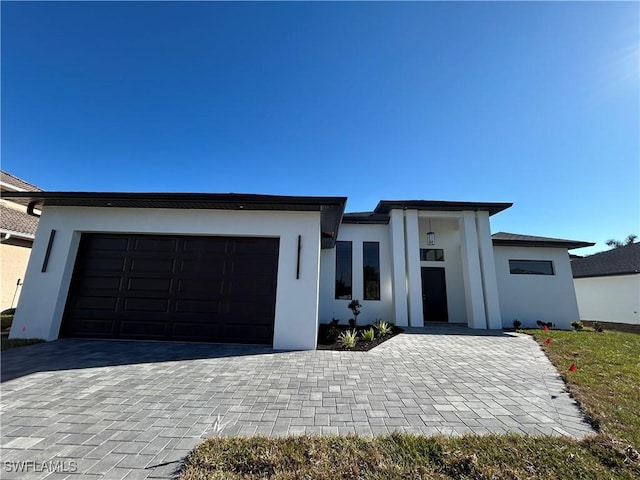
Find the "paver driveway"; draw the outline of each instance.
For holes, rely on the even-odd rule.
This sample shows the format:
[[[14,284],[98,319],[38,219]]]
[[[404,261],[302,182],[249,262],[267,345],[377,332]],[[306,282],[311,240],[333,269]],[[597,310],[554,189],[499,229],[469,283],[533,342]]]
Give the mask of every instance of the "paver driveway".
[[[278,353],[262,347],[103,341],[62,340],[8,351],[2,355],[2,478],[44,478],[49,470],[74,468],[85,478],[169,478],[189,450],[202,439],[217,434],[233,434],[346,433],[379,434],[395,430],[448,434],[506,432],[583,436],[593,432],[565,391],[563,382],[535,342],[522,334],[484,334],[456,328],[434,328],[399,335],[367,353],[319,351]],[[29,462],[30,474],[12,472],[21,460]],[[59,471],[46,478],[65,478],[69,474]]]

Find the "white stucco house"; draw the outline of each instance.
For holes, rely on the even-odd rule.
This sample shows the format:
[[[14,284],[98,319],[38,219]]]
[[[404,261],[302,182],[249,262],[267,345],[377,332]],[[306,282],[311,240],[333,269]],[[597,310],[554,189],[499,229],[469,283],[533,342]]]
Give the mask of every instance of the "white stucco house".
[[[579,310],[581,320],[622,323],[634,325],[640,325],[640,243],[635,243],[585,257],[572,260],[571,264]]]
[[[346,323],[348,301],[358,298],[363,306],[359,321],[365,324],[380,318],[402,326],[421,327],[430,322],[460,323],[474,329],[498,329],[511,326],[515,318],[527,327],[542,319],[564,329],[579,316],[567,250],[592,245],[591,243],[502,233],[490,235],[490,217],[512,206],[508,203],[432,201],[380,201],[372,212],[344,213],[346,197],[304,197],[228,194],[35,192],[8,194],[29,207],[42,211],[23,290],[10,337],[54,339],[65,337],[191,341],[270,344],[276,349],[315,349],[318,325],[339,317]]]

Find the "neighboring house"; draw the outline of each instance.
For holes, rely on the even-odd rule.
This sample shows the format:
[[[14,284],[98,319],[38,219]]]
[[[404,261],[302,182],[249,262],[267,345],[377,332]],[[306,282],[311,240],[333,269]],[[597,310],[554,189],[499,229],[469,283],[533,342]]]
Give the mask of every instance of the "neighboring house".
[[[582,258],[572,260],[571,264],[581,320],[613,322],[640,325],[640,243],[635,243]]]
[[[0,311],[15,307],[17,303],[25,276],[27,265],[38,223],[38,218],[27,214],[25,205],[18,203],[19,199],[5,199],[5,192],[40,192],[39,188],[24,181],[4,171],[0,171],[0,291]]]
[[[347,305],[351,299],[359,299],[363,306],[358,320],[365,324],[380,318],[404,326],[421,327],[432,321],[464,324],[475,329],[498,329],[511,326],[516,317],[527,327],[539,319],[567,328],[578,316],[567,249],[593,245],[589,243],[505,234],[490,235],[490,216],[510,207],[511,203],[420,201],[381,201],[372,212],[344,214],[346,197],[301,197],[231,194],[114,193],[43,192],[35,195],[11,193],[43,211],[27,274],[27,280],[14,321],[11,337],[35,337],[53,340],[58,336],[270,344],[277,349],[313,349],[316,345],[318,325],[339,317],[344,324],[349,316]]]

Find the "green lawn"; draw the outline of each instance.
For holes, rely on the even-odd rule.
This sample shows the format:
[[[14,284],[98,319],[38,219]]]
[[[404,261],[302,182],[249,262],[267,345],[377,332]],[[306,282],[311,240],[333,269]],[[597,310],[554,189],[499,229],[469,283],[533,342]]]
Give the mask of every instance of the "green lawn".
[[[3,335],[0,338],[0,350],[4,351],[9,349],[14,348],[30,345],[42,342],[44,340],[36,339],[9,339],[7,336]]]
[[[640,479],[640,457],[632,445],[640,446],[640,334],[600,332],[529,331],[542,345],[551,360],[568,381],[570,389],[590,417],[603,433],[580,441],[565,438],[510,435],[465,436],[456,438],[419,436],[400,434],[373,438],[300,436],[283,438],[251,437],[212,438],[202,443],[193,451],[180,475],[179,480],[222,479],[409,479],[418,478],[441,479]],[[577,363],[577,371],[567,371],[572,362]],[[552,340],[550,345],[543,344],[549,336]]]
[[[548,356],[568,383],[570,391],[581,405],[583,409],[601,431],[615,436],[640,448],[640,334],[607,331],[600,333],[584,330],[580,332],[570,331],[524,331],[530,333],[541,343]],[[567,370],[573,361],[578,368],[573,372]],[[553,341],[548,345],[543,342],[549,337]]]
[[[193,451],[178,480],[229,479],[396,479],[572,479],[640,479],[640,463],[631,461],[625,453],[623,447],[602,436],[592,437],[582,442],[559,438],[510,435],[467,436],[454,438],[417,436],[408,434],[393,434],[389,436],[369,438],[351,436],[343,437],[296,436],[283,438],[251,437],[212,438],[202,443]]]

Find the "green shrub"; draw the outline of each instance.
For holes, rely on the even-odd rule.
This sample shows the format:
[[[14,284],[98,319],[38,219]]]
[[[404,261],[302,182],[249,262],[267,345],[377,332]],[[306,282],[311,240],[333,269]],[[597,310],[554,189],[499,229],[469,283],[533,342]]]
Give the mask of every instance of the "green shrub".
[[[361,336],[364,341],[373,341],[375,338],[375,332],[374,328],[369,328],[361,333]]]
[[[9,327],[11,326],[14,316],[13,314],[2,314],[0,317],[0,328],[3,332],[4,331]]]
[[[515,329],[519,329],[520,328],[522,324],[518,319],[514,319],[513,324],[513,325]]]
[[[379,319],[374,323],[374,327],[378,330],[378,333],[382,336],[386,335],[390,333],[391,333],[392,327],[388,322],[383,321]]]
[[[353,348],[357,340],[357,332],[354,330],[348,330],[341,333],[338,338],[338,343],[341,347],[346,348]]]
[[[348,304],[347,308],[351,310],[353,314],[353,323],[352,328],[357,322],[357,318],[358,316],[361,312],[360,308],[362,307],[358,299],[354,299]],[[351,326],[351,321],[349,321],[349,322]]]
[[[582,322],[580,321],[573,321],[575,322],[571,322],[571,326],[575,329],[573,330],[579,331],[583,330],[584,327]]]

